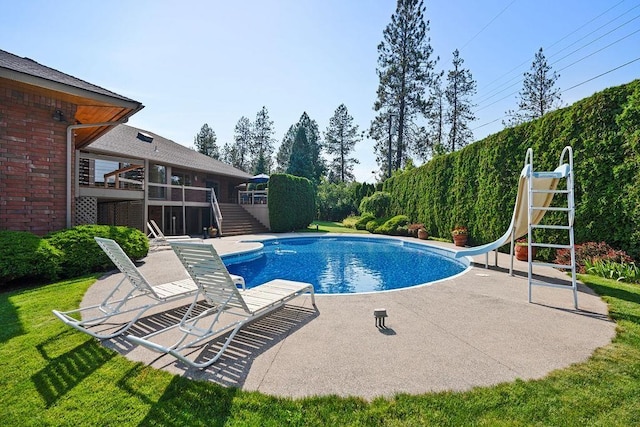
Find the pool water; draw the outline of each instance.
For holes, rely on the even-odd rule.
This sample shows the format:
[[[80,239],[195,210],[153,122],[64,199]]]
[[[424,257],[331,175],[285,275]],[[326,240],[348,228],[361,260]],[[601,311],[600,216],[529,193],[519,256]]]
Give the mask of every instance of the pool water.
[[[447,251],[397,239],[345,237],[306,237],[267,240],[262,242],[264,246],[262,250],[245,254],[222,257],[230,273],[243,276],[249,288],[277,278],[313,283],[316,293],[327,294],[372,292],[399,289],[427,283],[446,278],[463,272],[468,266],[464,263],[453,258]]]

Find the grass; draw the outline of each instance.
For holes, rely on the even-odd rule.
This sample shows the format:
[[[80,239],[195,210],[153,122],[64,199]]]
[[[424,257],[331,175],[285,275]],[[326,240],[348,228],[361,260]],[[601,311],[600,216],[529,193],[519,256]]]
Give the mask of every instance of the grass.
[[[35,288],[0,292],[0,425],[116,425],[271,426],[294,425],[374,425],[378,426],[457,425],[555,425],[570,426],[599,425],[640,425],[640,287],[593,276],[580,276],[609,304],[611,316],[618,324],[618,334],[611,344],[596,351],[589,360],[552,373],[542,380],[518,381],[456,393],[452,392],[417,395],[404,395],[367,402],[361,399],[326,396],[293,400],[222,387],[211,383],[190,380],[132,362],[99,344],[96,340],[65,326],[50,313],[52,308],[66,310],[77,306],[86,290],[94,283],[96,277],[86,277]]]
[[[370,234],[365,230],[358,230],[354,228],[350,228],[346,227],[340,222],[322,221],[316,220],[311,224],[304,230],[299,230],[297,231],[310,232],[319,232],[342,233],[351,233]]]

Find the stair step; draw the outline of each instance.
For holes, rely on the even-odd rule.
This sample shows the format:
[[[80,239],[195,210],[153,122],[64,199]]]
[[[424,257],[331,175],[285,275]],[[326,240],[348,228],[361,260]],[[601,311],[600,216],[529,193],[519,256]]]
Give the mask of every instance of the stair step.
[[[560,225],[540,225],[542,224],[534,225],[532,223],[531,227],[533,228],[544,229],[551,229],[566,230],[570,230],[571,227],[570,226]]]

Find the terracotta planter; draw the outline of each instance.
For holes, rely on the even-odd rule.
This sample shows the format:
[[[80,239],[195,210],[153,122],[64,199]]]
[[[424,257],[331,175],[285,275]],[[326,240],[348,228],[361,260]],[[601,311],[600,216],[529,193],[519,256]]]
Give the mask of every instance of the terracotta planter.
[[[515,248],[515,255],[517,260],[528,262],[528,246],[526,245],[516,245]],[[535,260],[536,252],[536,247],[532,247],[532,256]]]
[[[210,229],[209,232],[209,237],[216,237],[217,235],[217,229]]]
[[[426,230],[420,229],[418,230],[418,234],[417,236],[419,239],[426,240],[428,239],[428,233]]]
[[[466,234],[456,234],[458,235],[453,235],[453,238],[455,246],[462,246],[462,247],[466,246],[468,239],[468,235]]]

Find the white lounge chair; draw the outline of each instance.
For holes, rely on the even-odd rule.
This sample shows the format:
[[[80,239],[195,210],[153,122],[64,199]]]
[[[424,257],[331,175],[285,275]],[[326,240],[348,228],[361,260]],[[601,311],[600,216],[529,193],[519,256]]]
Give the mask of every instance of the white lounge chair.
[[[170,241],[202,241],[198,238],[193,238],[188,235],[183,235],[167,236],[162,232],[160,228],[155,221],[152,219],[147,222],[147,227],[150,232],[147,237],[150,239],[150,243],[151,247],[164,246],[168,245]]]
[[[128,340],[157,352],[170,354],[176,358],[196,368],[205,368],[220,358],[238,331],[246,324],[284,305],[288,301],[307,292],[311,295],[311,302],[315,308],[314,288],[312,284],[279,279],[273,280],[251,289],[239,290],[234,284],[225,266],[212,245],[182,242],[170,242],[171,246],[200,290],[200,294],[211,307],[198,315],[192,316],[193,309],[196,305],[196,299],[179,323],[164,329],[154,332],[143,337],[127,336]],[[199,363],[185,356],[185,350],[218,335],[230,331],[222,347],[212,356]],[[181,335],[174,344],[167,346],[159,343],[160,336],[175,328],[179,329]]]
[[[54,314],[66,324],[99,339],[108,339],[124,333],[149,309],[155,306],[196,294],[199,289],[191,278],[155,285],[150,284],[118,244],[118,243],[110,239],[95,237],[96,241],[116,266],[123,274],[122,279],[100,304],[64,312],[53,310]],[[96,332],[90,328],[106,323],[111,317],[132,313],[122,326],[114,332],[106,333]],[[90,317],[80,321],[70,315],[80,315],[84,313]],[[130,290],[125,289],[127,282],[130,286]],[[125,296],[120,296],[121,292],[125,292]]]

